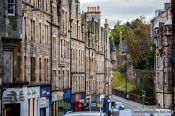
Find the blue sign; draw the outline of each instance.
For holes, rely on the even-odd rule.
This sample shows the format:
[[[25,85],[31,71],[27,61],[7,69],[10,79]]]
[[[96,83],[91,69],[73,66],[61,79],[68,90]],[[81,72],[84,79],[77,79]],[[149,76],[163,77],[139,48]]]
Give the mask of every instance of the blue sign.
[[[71,98],[71,89],[65,89],[64,92],[64,99],[68,99]]]
[[[43,97],[50,97],[51,95],[51,87],[41,87],[40,90],[40,96]]]

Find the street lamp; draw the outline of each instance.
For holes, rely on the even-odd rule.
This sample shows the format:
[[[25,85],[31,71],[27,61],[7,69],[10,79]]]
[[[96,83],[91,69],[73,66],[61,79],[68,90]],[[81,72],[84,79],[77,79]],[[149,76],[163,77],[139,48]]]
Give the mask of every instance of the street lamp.
[[[126,65],[124,66],[127,66],[123,68],[125,68],[125,87],[126,89],[125,94],[125,98],[128,99],[129,98],[128,93],[128,91],[127,82],[128,84],[127,79],[127,73],[128,63],[127,52],[128,54],[127,48],[127,44],[124,45],[122,39],[122,32],[120,32],[120,50],[122,53],[123,56],[125,52],[124,60],[126,61]],[[124,49],[124,47],[125,47],[125,48]]]

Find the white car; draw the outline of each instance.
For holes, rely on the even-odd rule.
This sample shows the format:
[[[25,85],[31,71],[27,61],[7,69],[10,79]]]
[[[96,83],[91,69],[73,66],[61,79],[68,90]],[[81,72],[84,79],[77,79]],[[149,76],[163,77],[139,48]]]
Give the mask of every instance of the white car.
[[[118,110],[123,110],[125,108],[123,104],[122,103],[117,101],[116,103],[115,101],[115,108],[120,109]]]
[[[64,115],[62,116],[108,116],[104,113],[100,112],[69,112]]]
[[[120,110],[119,112],[119,116],[134,116],[132,114],[132,110],[128,109],[124,109],[126,110]]]

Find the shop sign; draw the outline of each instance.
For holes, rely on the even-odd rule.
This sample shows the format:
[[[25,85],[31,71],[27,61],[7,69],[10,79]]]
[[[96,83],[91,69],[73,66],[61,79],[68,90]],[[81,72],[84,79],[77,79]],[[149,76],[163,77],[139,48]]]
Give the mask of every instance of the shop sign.
[[[63,99],[63,97],[64,93],[62,92],[53,92],[52,95],[52,101],[58,101]]]
[[[67,99],[71,97],[71,89],[65,89],[64,92],[64,99]]]
[[[51,95],[51,88],[49,87],[41,87],[40,90],[40,96],[43,97],[50,97]]]
[[[52,94],[52,102],[59,100],[58,99],[57,93],[55,92],[53,93]]]
[[[75,94],[75,102],[79,102],[80,98],[80,94]]]
[[[58,92],[57,95],[58,96],[58,100],[63,100],[64,94],[64,92]]]
[[[35,98],[39,97],[39,87],[30,87],[32,88],[28,88],[27,94],[27,98]]]
[[[102,103],[98,103],[97,106],[98,108],[102,108],[103,106],[103,104]]]
[[[7,90],[3,92],[3,103],[21,103],[25,101],[27,95],[26,90],[26,88],[22,89],[18,89],[11,88],[7,89],[5,89]]]
[[[40,100],[40,108],[42,108],[46,107],[46,97],[41,97]]]

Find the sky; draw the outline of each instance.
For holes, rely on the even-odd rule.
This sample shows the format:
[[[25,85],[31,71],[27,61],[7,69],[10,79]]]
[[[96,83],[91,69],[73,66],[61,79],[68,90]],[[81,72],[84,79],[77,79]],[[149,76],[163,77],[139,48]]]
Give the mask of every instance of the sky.
[[[125,23],[127,21],[131,21],[138,17],[142,16],[146,17],[146,21],[149,22],[155,15],[155,10],[159,9],[163,9],[164,7],[164,3],[166,2],[170,2],[170,0],[80,0],[81,11],[87,11],[87,7],[90,6],[100,6],[102,22],[103,25],[104,19],[108,19],[108,20],[110,27],[113,27],[119,20],[121,23]]]

